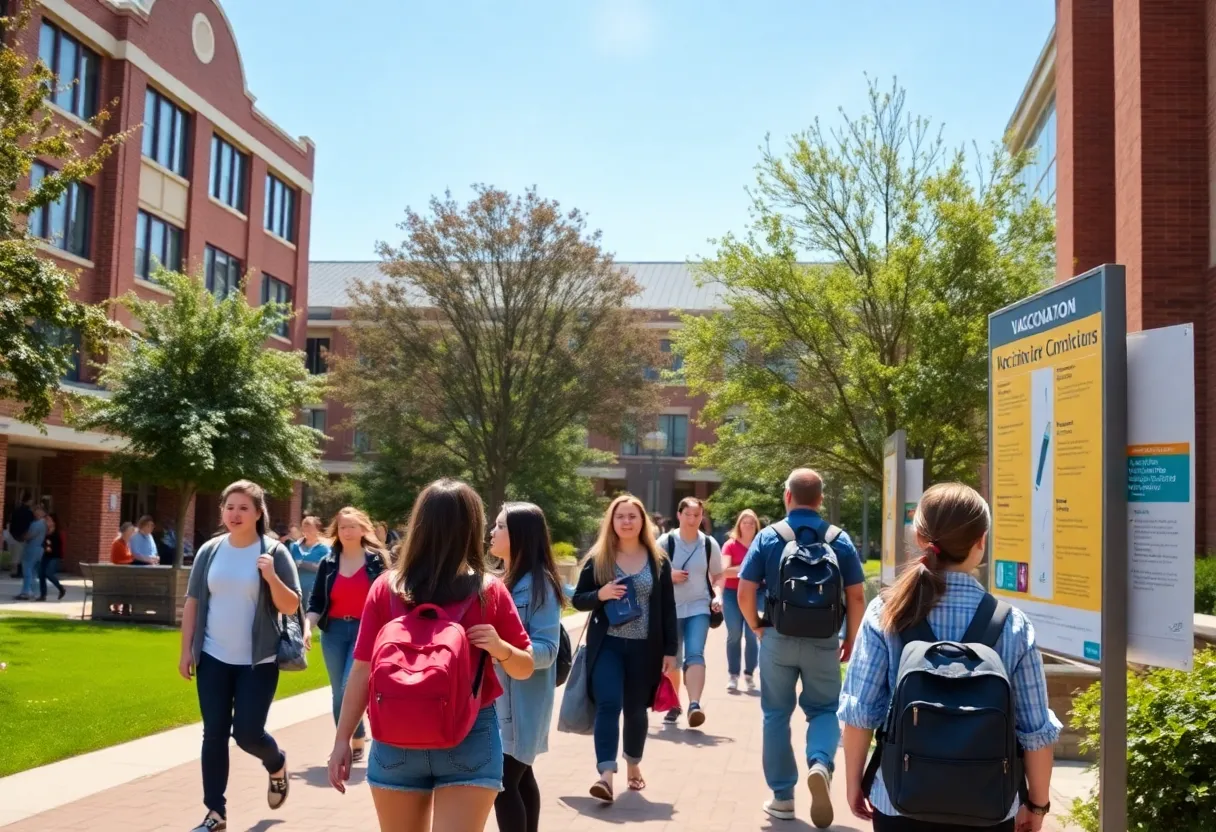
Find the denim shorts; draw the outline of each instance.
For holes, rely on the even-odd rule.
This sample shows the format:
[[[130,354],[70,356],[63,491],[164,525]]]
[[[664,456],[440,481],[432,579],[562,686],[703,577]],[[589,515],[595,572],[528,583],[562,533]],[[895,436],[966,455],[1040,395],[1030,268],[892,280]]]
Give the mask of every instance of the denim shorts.
[[[503,771],[503,749],[495,706],[491,705],[481,710],[468,736],[455,748],[439,750],[422,750],[404,749],[372,741],[367,770],[367,780],[371,787],[399,791],[428,793],[444,787],[469,786],[502,791]]]
[[[694,665],[705,666],[704,651],[710,627],[710,614],[698,614],[677,619],[677,638],[678,644],[676,658],[676,664],[686,669]]]

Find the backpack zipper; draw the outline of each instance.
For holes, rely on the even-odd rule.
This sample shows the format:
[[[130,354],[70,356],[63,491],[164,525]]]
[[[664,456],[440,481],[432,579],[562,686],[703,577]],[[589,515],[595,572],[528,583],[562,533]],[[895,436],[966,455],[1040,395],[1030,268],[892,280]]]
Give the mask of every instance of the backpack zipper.
[[[915,728],[918,724],[919,712],[919,707],[914,705],[913,709],[913,725]]]
[[[905,772],[909,771],[910,758],[910,754],[905,754],[904,757],[904,768],[903,766]]]

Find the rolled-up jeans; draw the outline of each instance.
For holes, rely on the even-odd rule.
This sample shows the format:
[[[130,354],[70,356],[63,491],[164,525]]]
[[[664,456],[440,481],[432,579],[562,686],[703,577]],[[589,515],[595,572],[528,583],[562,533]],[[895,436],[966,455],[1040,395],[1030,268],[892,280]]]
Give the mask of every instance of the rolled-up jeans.
[[[726,649],[729,676],[736,677],[740,675],[741,663],[747,676],[752,676],[756,669],[758,661],[758,644],[755,634],[745,620],[738,604],[737,589],[727,588],[723,594],[723,610],[725,622],[727,628]]]

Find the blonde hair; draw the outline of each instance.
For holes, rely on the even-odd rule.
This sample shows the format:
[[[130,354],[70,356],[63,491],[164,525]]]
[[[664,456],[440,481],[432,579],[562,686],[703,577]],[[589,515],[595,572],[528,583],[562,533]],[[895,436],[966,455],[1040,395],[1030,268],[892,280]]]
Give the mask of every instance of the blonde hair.
[[[378,553],[382,556],[387,564],[391,562],[391,555],[384,545],[374,534],[374,527],[370,518],[365,512],[352,506],[346,506],[339,510],[334,517],[325,533],[332,541],[331,548],[335,555],[341,555],[343,548],[337,532],[342,518],[352,518],[362,529],[360,544],[365,551]]]
[[[616,579],[615,571],[620,540],[615,531],[613,521],[616,510],[624,503],[629,503],[637,509],[641,526],[639,541],[648,552],[652,561],[656,567],[660,566],[665,557],[656,544],[653,524],[642,502],[635,496],[628,494],[621,494],[611,502],[602,520],[597,539],[590,549],[584,561],[593,560],[596,580],[603,585]]]
[[[734,525],[728,535],[730,539],[742,542],[741,525],[744,518],[751,518],[755,525],[755,532],[753,536],[758,535],[761,528],[761,524],[758,516],[752,509],[744,509],[738,516]]]

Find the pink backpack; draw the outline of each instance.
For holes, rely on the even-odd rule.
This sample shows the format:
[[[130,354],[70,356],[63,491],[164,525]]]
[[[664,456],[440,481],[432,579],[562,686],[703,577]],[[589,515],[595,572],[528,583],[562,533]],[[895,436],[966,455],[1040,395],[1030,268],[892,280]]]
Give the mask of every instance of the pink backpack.
[[[409,749],[427,750],[452,748],[460,744],[470,732],[480,710],[480,689],[485,666],[485,656],[478,662],[475,677],[471,670],[470,654],[474,650],[461,623],[471,604],[480,597],[476,593],[460,606],[454,619],[435,604],[422,604],[389,621],[380,631],[375,640],[371,661],[368,714],[373,738],[388,745]]]

